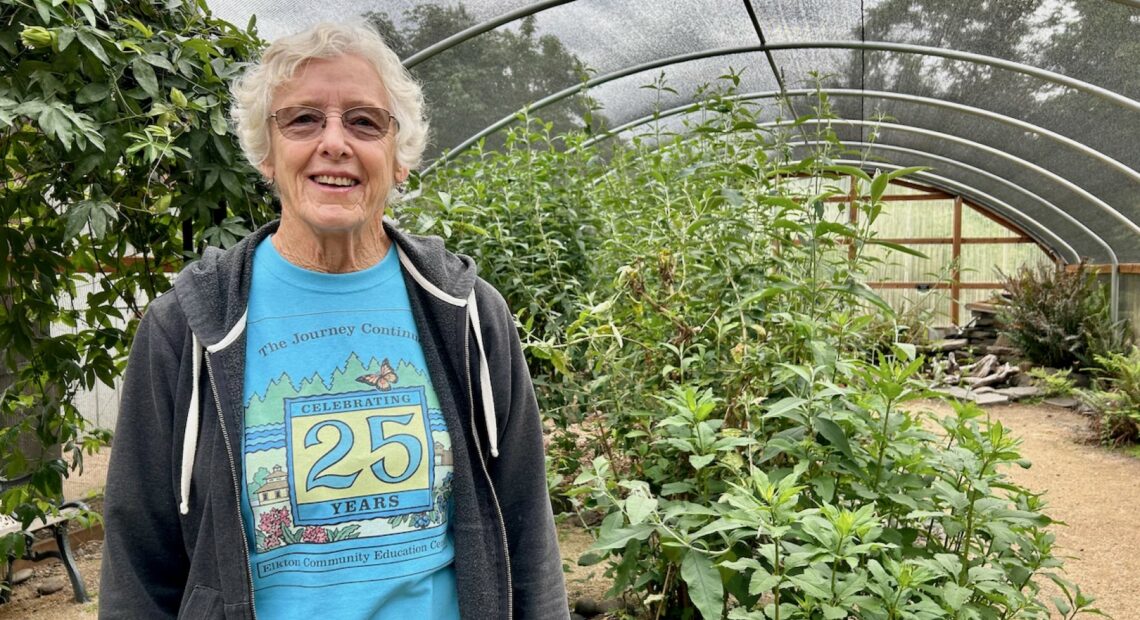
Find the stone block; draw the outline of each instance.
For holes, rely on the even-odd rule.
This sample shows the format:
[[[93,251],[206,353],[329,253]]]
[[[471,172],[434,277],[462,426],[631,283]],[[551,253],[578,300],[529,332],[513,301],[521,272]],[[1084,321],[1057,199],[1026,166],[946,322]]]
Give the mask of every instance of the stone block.
[[[1028,398],[1032,398],[1041,395],[1041,390],[1033,386],[1017,386],[1015,387],[1009,387],[996,390],[997,393],[1005,395],[1016,401]]]
[[[990,393],[974,394],[973,399],[978,405],[985,405],[1006,404],[1010,402],[1009,397],[995,392]]]

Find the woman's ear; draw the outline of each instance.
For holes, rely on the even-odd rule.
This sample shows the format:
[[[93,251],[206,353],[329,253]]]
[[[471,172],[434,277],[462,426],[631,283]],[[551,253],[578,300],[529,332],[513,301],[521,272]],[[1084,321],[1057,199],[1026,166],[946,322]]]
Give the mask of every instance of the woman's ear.
[[[395,180],[397,184],[402,183],[407,180],[407,179],[411,171],[406,167],[398,166],[395,172]]]
[[[267,158],[260,163],[257,167],[267,183],[272,184],[274,180],[275,170],[270,158]]]

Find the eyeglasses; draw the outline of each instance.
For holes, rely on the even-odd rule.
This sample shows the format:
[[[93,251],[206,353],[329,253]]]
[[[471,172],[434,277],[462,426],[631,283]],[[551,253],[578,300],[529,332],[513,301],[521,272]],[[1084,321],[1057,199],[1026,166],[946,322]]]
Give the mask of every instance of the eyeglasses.
[[[364,106],[351,108],[338,114],[327,114],[322,110],[305,106],[293,106],[282,108],[271,114],[283,136],[295,140],[307,140],[318,136],[326,126],[328,117],[339,117],[344,129],[357,139],[366,140],[379,140],[388,134],[390,124],[395,124],[398,131],[399,123],[389,111],[379,107]]]

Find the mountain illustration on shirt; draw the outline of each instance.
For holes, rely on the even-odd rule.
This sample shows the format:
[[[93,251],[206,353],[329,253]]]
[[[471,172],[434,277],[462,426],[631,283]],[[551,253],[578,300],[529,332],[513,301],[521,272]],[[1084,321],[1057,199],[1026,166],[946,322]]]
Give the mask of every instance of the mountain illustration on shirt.
[[[258,553],[298,543],[319,544],[424,530],[445,524],[451,494],[452,460],[450,436],[426,372],[407,361],[372,357],[365,365],[354,352],[326,378],[317,372],[296,382],[285,372],[248,399],[243,447],[248,504],[252,513]]]

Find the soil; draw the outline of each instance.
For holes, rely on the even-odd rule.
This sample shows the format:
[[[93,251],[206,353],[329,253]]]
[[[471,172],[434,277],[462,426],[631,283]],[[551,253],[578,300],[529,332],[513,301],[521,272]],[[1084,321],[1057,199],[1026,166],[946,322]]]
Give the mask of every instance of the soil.
[[[1136,515],[1140,515],[1140,459],[1096,446],[1084,416],[1051,406],[1014,404],[987,408],[993,419],[1000,421],[1022,439],[1022,455],[1034,463],[1030,469],[1015,468],[1008,473],[1016,482],[1047,495],[1049,516],[1066,524],[1054,527],[1057,554],[1067,557],[1064,573],[1087,594],[1096,598],[1098,608],[1119,620],[1133,619],[1140,608],[1140,529],[1135,526]],[[0,606],[0,620],[94,620],[97,616],[98,577],[102,542],[95,540],[81,544],[76,550],[79,568],[94,602],[77,605],[60,562],[50,559],[35,566],[35,576],[14,588],[11,602]],[[577,566],[577,560],[594,540],[574,516],[558,524],[568,589],[572,602],[581,598],[602,600],[610,584],[603,574],[604,563],[589,567]],[[96,486],[89,481],[105,474],[106,454],[87,458],[86,486],[73,484],[68,497],[83,496]],[[40,596],[36,589],[52,579],[61,580],[66,586],[53,594]],[[919,406],[941,414],[950,414],[949,405],[927,402]],[[1046,592],[1057,593],[1049,583]]]

